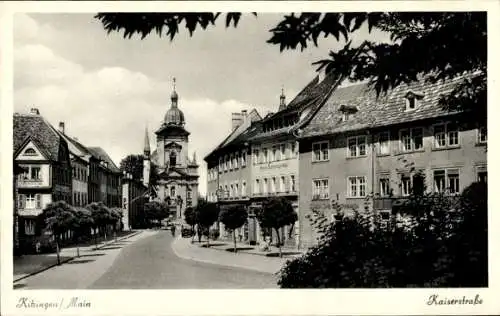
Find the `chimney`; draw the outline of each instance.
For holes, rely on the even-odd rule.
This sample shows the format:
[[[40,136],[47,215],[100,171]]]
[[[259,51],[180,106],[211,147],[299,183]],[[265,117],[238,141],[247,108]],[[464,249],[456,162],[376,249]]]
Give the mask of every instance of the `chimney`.
[[[243,117],[242,113],[237,112],[233,112],[232,115],[232,130],[234,130],[240,126],[243,122]]]
[[[59,131],[64,134],[65,134],[65,123],[63,122],[59,122]]]
[[[241,112],[243,117],[245,118],[246,117],[248,113],[247,114],[247,110],[242,110]]]
[[[40,115],[40,113],[38,109],[39,108],[31,108],[30,110],[30,114],[36,115]]]

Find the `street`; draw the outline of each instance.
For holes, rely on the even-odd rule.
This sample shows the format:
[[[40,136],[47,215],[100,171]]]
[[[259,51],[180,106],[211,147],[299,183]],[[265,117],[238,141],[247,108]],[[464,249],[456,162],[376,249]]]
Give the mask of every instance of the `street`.
[[[14,288],[33,289],[61,289],[79,289],[83,288],[92,289],[195,289],[276,288],[276,276],[269,273],[265,273],[238,268],[229,267],[183,259],[176,256],[171,247],[173,239],[169,231],[145,231],[138,236],[104,248],[93,254],[88,254],[76,259],[72,262],[59,266],[23,280],[16,284]]]

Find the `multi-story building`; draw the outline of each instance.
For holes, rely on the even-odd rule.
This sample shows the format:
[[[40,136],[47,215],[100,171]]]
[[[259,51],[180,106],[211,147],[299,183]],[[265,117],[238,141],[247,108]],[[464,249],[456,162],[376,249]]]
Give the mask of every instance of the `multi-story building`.
[[[82,207],[89,203],[89,163],[92,156],[89,150],[78,141],[79,140],[66,134],[64,122],[59,122],[59,134],[64,138],[68,145],[70,156],[72,171],[72,205],[78,207]]]
[[[228,137],[222,142],[203,159],[207,162],[207,200],[210,202],[218,202],[221,209],[237,204],[246,208],[250,206],[251,189],[250,185],[251,173],[251,167],[249,159],[251,154],[249,139],[259,131],[259,126],[254,123],[262,118],[255,109],[249,112],[245,111],[236,113],[232,113],[232,130]],[[257,241],[255,234],[256,228],[256,222],[254,217],[250,216],[248,223],[237,232],[242,238],[251,242]],[[228,232],[224,229],[224,225],[220,223],[220,234],[222,238],[227,237]]]
[[[140,215],[144,208],[144,204],[147,200],[146,194],[148,191],[148,187],[143,184],[139,179],[133,179],[131,174],[125,173],[122,179],[122,204],[123,216],[122,220],[123,224],[123,230],[129,230],[137,228],[144,227],[144,218]]]
[[[99,201],[101,201],[107,206],[111,208],[120,208],[122,204],[121,197],[122,193],[121,186],[121,181],[122,173],[102,147],[87,147],[93,156],[99,159],[99,164],[94,167],[97,172],[97,177],[99,185]]]
[[[19,235],[19,225],[18,204],[18,185],[19,175],[24,173],[28,171],[21,167],[20,167],[18,163],[14,161],[13,164],[13,249],[16,256],[21,254],[20,250]]]
[[[247,125],[238,125],[224,141],[205,158],[208,168],[207,192],[209,200],[218,201],[221,205],[238,203],[248,207],[249,217],[248,225],[244,227],[244,240],[251,242],[260,242],[262,238],[262,232],[254,216],[256,210],[262,207],[262,202],[269,197],[279,196],[287,198],[298,213],[299,211],[298,193],[299,185],[299,166],[298,143],[293,129],[310,115],[312,109],[321,103],[326,93],[336,85],[338,80],[332,76],[326,76],[322,73],[310,82],[288,105],[282,91],[278,111],[267,115],[263,118],[257,117],[247,121]],[[280,233],[280,239],[290,246],[296,246],[298,242],[298,231],[299,221],[292,226],[283,228]],[[245,153],[245,167],[241,166],[241,153]],[[242,186],[245,188],[246,196],[240,194]],[[233,114],[232,120],[237,122],[238,115]],[[276,237],[273,231],[272,238]]]
[[[36,223],[36,217],[42,212],[46,205],[54,201],[64,200],[71,205],[72,199],[71,161],[67,143],[64,139],[40,114],[38,109],[32,108],[29,114],[15,114],[13,118],[13,139],[14,161],[25,170],[19,175],[17,200],[19,220],[19,240],[23,248],[31,248],[36,236],[41,233],[41,228]]]
[[[324,101],[317,107],[298,129],[300,156],[299,160],[300,182],[299,216],[300,226],[300,247],[308,247],[315,243],[316,235],[307,217],[311,209],[322,209],[333,221],[336,215],[331,208],[331,200],[335,200],[348,212],[355,208],[362,208],[366,197],[371,193],[381,198],[374,199],[373,208],[389,217],[394,197],[407,197],[412,190],[456,194],[475,181],[487,181],[487,160],[485,146],[487,142],[486,120],[471,123],[466,114],[444,110],[439,104],[440,95],[449,93],[463,77],[459,77],[445,82],[427,83],[423,80],[409,85],[403,84],[378,97],[375,92],[364,83],[332,89],[325,93]]]

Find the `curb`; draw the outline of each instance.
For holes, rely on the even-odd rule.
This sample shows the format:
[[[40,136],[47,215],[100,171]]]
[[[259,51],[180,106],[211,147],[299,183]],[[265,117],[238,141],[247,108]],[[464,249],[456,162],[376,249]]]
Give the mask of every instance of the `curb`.
[[[246,250],[238,250],[236,254],[239,253],[243,253],[253,255],[270,258],[279,258],[279,253],[277,251],[275,252],[269,252],[263,253],[253,252]],[[298,253],[293,255],[285,255],[281,258],[284,259],[293,259],[299,256],[303,255],[303,253],[299,253],[301,251],[295,251],[298,252]],[[205,247],[202,245],[198,245],[198,247],[205,249],[211,249],[228,252],[233,253],[233,252],[227,250],[222,248],[210,247]],[[275,256],[274,254],[278,254],[278,255]]]
[[[50,265],[39,270],[35,271],[13,280],[13,283],[15,283],[22,280],[35,275],[41,273],[54,267],[58,266],[57,262],[54,264]],[[136,232],[108,243],[102,245],[96,248],[91,249],[94,250],[98,250],[104,247],[105,246],[112,244],[116,242],[130,238],[139,234],[141,232],[139,231],[137,232]],[[73,260],[78,257],[74,256],[63,260],[61,260],[60,265],[62,265]]]
[[[187,260],[190,260],[198,262],[227,267],[243,269],[261,273],[264,273],[274,275],[279,272],[279,268],[276,272],[264,271],[260,269],[256,269],[252,267],[242,265],[223,263],[205,259],[201,259],[193,256],[187,255],[188,256],[181,255],[176,251],[175,246],[172,245],[172,250],[177,257]],[[182,238],[176,238],[172,243],[172,244],[181,239]],[[207,248],[209,249],[213,249],[217,250],[219,249],[211,248]]]
[[[32,272],[23,276],[13,280],[13,284],[14,283],[27,278],[43,272],[59,265],[56,263],[51,265],[50,265],[41,269],[37,271]],[[70,261],[71,261],[77,257],[72,257],[61,261],[60,264],[61,265]]]

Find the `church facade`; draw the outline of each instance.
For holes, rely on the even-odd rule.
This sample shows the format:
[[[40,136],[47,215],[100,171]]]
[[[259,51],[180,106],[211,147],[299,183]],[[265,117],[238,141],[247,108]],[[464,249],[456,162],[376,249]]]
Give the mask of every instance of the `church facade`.
[[[198,166],[195,153],[189,159],[188,149],[190,133],[185,129],[185,118],[183,113],[178,107],[178,100],[179,98],[174,85],[174,90],[171,95],[171,105],[165,116],[160,128],[155,131],[156,137],[156,149],[151,153],[147,128],[145,137],[143,179],[145,185],[150,186],[149,182],[152,162],[157,167],[158,175],[157,183],[152,187],[156,195],[153,200],[167,203],[171,212],[176,220],[182,221],[186,207],[195,207],[198,199]]]

